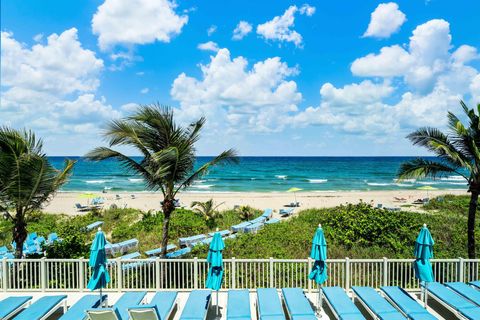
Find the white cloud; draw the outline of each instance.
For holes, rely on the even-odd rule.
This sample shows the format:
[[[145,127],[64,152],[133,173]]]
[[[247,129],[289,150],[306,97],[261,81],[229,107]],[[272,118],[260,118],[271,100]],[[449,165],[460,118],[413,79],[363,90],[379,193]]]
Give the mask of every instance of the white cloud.
[[[434,19],[416,27],[412,34],[408,46],[404,49],[397,45],[382,48],[379,54],[370,54],[364,57],[356,59],[351,66],[351,70],[354,75],[360,76],[377,77],[402,77],[409,86],[413,89],[420,92],[426,93],[432,90],[439,77],[446,73],[455,69],[458,71],[463,64],[473,59],[476,55],[476,50],[469,46],[462,46],[452,55],[450,52],[451,46],[451,38],[449,24],[446,20]]]
[[[246,21],[240,21],[234,29],[232,39],[235,40],[240,40],[242,39],[248,34],[252,31],[252,25]]]
[[[292,42],[298,47],[302,45],[302,36],[296,31],[292,29],[294,25],[295,21],[295,14],[298,12],[305,15],[310,16],[315,12],[315,8],[308,5],[305,5],[299,9],[297,6],[293,5],[286,10],[282,16],[276,16],[271,20],[257,26],[257,33],[262,37],[267,40],[277,41],[284,42]]]
[[[117,45],[131,46],[131,45],[151,43],[157,41],[169,43],[172,38],[180,33],[183,27],[188,21],[188,16],[184,15],[178,15],[175,11],[177,6],[174,1],[166,0],[158,0],[154,1],[144,0],[132,0],[128,1],[118,0],[106,0],[103,4],[99,6],[92,20],[92,29],[94,34],[98,35],[98,41],[99,45],[102,50],[107,50]]]
[[[36,42],[40,42],[42,41],[44,36],[43,33],[38,33],[40,34],[36,34],[33,38],[34,41]]]
[[[149,88],[144,88],[142,89],[141,89],[140,93],[143,94],[147,94],[149,92]]]
[[[199,49],[205,51],[211,51],[215,52],[219,51],[219,49],[218,44],[212,41],[207,41],[209,42],[201,43],[196,47]]]
[[[406,20],[405,14],[399,10],[399,5],[393,2],[383,3],[379,4],[375,10],[371,14],[371,19],[367,29],[362,37],[387,38],[399,30]]]
[[[315,13],[316,9],[316,8],[307,4],[304,4],[299,10],[300,14],[304,14],[308,16],[311,16]]]
[[[103,61],[96,57],[95,53],[83,48],[77,37],[77,30],[73,28],[63,32],[59,35],[55,34],[48,36],[46,45],[36,44],[29,48],[16,40],[11,32],[1,32],[1,56],[2,64],[1,73],[2,81],[1,86],[0,109],[3,120],[13,127],[28,127],[53,139],[73,133],[93,134],[97,133],[101,122],[120,115],[117,111],[107,104],[104,98],[95,98],[95,92],[99,85],[99,76],[103,68]],[[86,128],[95,129],[85,132]]]
[[[297,111],[297,105],[301,100],[301,95],[297,90],[296,82],[286,79],[298,73],[295,68],[291,68],[277,57],[271,58],[258,62],[249,69],[247,60],[242,56],[231,59],[229,49],[220,49],[207,65],[201,65],[202,75],[200,79],[188,76],[183,73],[178,76],[173,83],[171,91],[172,98],[180,102],[180,116],[187,122],[204,115],[209,118],[208,126],[213,132],[222,133],[246,129],[258,132],[269,132],[281,130],[285,125],[285,117],[288,113]]]
[[[210,36],[216,32],[217,30],[217,26],[215,25],[211,25],[207,30],[207,35]]]

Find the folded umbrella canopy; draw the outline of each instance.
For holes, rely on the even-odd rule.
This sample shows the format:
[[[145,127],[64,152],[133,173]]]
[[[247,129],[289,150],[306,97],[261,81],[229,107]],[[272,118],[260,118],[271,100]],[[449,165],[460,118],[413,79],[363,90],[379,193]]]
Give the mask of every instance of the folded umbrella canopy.
[[[422,291],[424,302],[425,307],[427,306],[428,286],[428,282],[434,281],[432,266],[429,259],[433,258],[433,249],[434,241],[432,237],[430,232],[425,224],[424,224],[415,242],[415,246],[414,253],[415,259],[413,267],[415,272],[415,276],[420,282],[424,284]]]
[[[317,283],[319,287],[318,290],[318,307],[319,313],[322,305],[321,298],[321,293],[320,286],[328,279],[327,272],[327,267],[326,263],[327,255],[327,245],[323,230],[320,224],[317,228],[312,241],[312,246],[310,256],[315,261],[311,271],[309,275],[309,278]]]
[[[210,244],[209,251],[207,257],[207,261],[210,265],[210,266],[206,282],[206,287],[211,289],[217,291],[217,300],[216,313],[218,317],[218,292],[221,287],[223,279],[223,262],[222,251],[224,250],[225,246],[220,233],[217,231],[214,235],[212,240]]]
[[[102,301],[102,289],[106,287],[107,283],[110,282],[110,277],[106,267],[107,260],[106,255],[105,249],[106,241],[104,234],[99,227],[95,237],[95,238],[91,246],[89,264],[90,267],[94,269],[91,277],[87,285],[87,288],[93,291],[93,290],[100,289],[100,301]]]

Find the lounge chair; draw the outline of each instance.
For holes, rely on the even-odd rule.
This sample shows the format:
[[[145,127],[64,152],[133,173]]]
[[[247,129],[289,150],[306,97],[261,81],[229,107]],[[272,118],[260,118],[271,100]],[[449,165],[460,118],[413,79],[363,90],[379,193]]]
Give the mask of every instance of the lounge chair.
[[[480,289],[480,281],[471,281],[473,282],[469,282],[469,284]]]
[[[365,318],[359,310],[355,305],[350,299],[343,289],[339,287],[323,287],[322,292],[325,298],[325,300],[330,309],[336,318],[342,320],[365,320]]]
[[[207,236],[203,234],[199,234],[201,235],[197,235],[189,237],[179,238],[179,242],[180,246],[190,246],[207,238]]]
[[[428,288],[427,293],[429,297],[431,297],[460,318],[463,319],[480,320],[480,307],[471,302],[445,286],[437,282],[433,282],[428,284]]]
[[[135,259],[141,256],[140,252],[136,251],[138,252],[134,252],[129,254],[124,255],[120,257],[119,258],[123,260]]]
[[[288,315],[291,320],[317,320],[316,316],[309,301],[306,297],[302,289],[298,288],[283,288],[282,292],[286,307]]]
[[[283,217],[292,215],[294,213],[294,209],[293,208],[285,209],[284,210],[283,208],[279,210],[279,214]]]
[[[227,309],[227,320],[251,320],[250,299],[250,295],[248,290],[244,289],[244,290],[228,290]]]
[[[118,194],[115,195],[115,200],[120,200],[121,198],[122,197]]]
[[[7,253],[8,252],[8,248],[5,246],[1,246],[0,249],[0,255],[3,255]]]
[[[205,320],[206,318],[211,301],[211,290],[193,290],[189,295],[186,303],[179,320]]]
[[[144,298],[147,292],[125,292],[113,306],[112,308],[107,308],[87,309],[86,311],[89,317],[89,320],[128,320],[129,318],[128,308],[135,306],[140,304]]]
[[[144,252],[148,256],[155,256],[161,254],[162,250],[162,247],[161,247],[150,250]],[[167,252],[173,250],[177,248],[178,247],[174,244],[169,244],[168,246],[167,244],[166,250]]]
[[[180,257],[187,254],[191,252],[191,248],[189,247],[185,247],[187,248],[180,249],[166,254],[166,258],[175,258]]]
[[[106,300],[106,295],[103,295],[101,300],[98,294],[90,294],[82,297],[63,314],[58,320],[83,320],[87,319],[87,314],[85,310],[99,307],[104,300]]]
[[[257,304],[258,320],[264,320],[266,319],[271,320],[285,320],[285,315],[283,311],[282,305],[276,289],[274,288],[258,288],[257,291]]]
[[[352,289],[354,293],[354,296],[356,296],[360,302],[370,314],[374,319],[389,320],[406,320],[407,318],[393,306],[374,289],[370,287],[365,287],[353,286]]]
[[[260,216],[254,219],[249,221],[251,225],[252,224],[262,223],[262,224],[268,219],[262,215],[263,216]]]
[[[82,205],[79,203],[75,203],[75,208],[79,211],[87,211],[91,209],[89,208],[91,207]]]
[[[91,231],[94,230],[103,225],[103,221],[97,221],[95,222],[90,224],[85,227],[86,232],[87,231]]]
[[[152,320],[160,320],[169,319],[175,310],[176,304],[177,292],[171,291],[166,291],[164,292],[157,292],[152,299],[149,304],[132,307],[128,308],[128,312],[131,320],[143,320],[147,319]]]
[[[244,232],[244,229],[251,224],[250,222],[246,221],[239,224],[232,226],[231,228],[233,232]]]
[[[0,301],[0,318],[5,320],[10,319],[13,317],[24,308],[30,304],[32,296],[16,296],[14,297],[9,297],[5,299]]]
[[[244,232],[247,233],[256,233],[263,228],[264,224],[262,223],[255,223],[250,225],[246,227],[245,226]]]
[[[230,235],[231,231],[229,230],[220,230],[222,231],[217,231],[220,233],[221,237],[225,237],[229,235]],[[208,235],[211,237],[213,237],[216,232],[210,232]]]
[[[265,209],[263,215],[262,213],[262,217],[267,218],[265,219],[269,219],[271,218],[273,214],[273,210],[269,208],[267,209]]]
[[[50,233],[48,236],[47,240],[48,244],[52,244],[54,242],[59,240],[59,238],[57,234],[58,233]]]
[[[385,286],[380,288],[385,295],[385,298],[390,301],[394,305],[396,305],[399,310],[411,320],[434,320],[438,319],[431,314],[415,299],[411,295],[401,288],[396,286]]]
[[[407,200],[406,198],[402,197],[394,197],[394,200],[397,202],[406,202]]]
[[[15,320],[42,320],[46,319],[51,315],[57,311],[61,306],[66,312],[66,301],[67,295],[56,295],[54,296],[44,296],[40,298],[33,303],[27,308],[15,317]]]
[[[449,288],[453,290],[462,296],[480,306],[480,291],[475,289],[468,285],[462,282],[448,282],[444,284]]]

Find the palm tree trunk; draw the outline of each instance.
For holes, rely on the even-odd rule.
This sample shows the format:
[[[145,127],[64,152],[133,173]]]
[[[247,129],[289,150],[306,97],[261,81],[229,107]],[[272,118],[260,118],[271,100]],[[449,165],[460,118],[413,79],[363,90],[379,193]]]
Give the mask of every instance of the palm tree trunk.
[[[471,189],[471,197],[470,201],[468,214],[467,233],[467,240],[468,256],[471,260],[476,258],[475,232],[476,223],[475,223],[477,204],[479,195],[479,191],[475,188]]]
[[[162,205],[163,212],[164,218],[163,222],[162,239],[161,245],[162,249],[161,256],[163,258],[165,258],[167,250],[167,248],[169,237],[168,235],[170,218],[171,214],[174,210],[175,209],[174,205],[174,201],[171,199],[165,198]]]
[[[24,220],[23,213],[21,210],[17,210],[17,213],[14,220],[13,237],[13,241],[14,241],[16,245],[15,254],[15,258],[19,259],[22,258],[23,252],[23,245],[27,237],[27,232],[26,225],[27,225]]]

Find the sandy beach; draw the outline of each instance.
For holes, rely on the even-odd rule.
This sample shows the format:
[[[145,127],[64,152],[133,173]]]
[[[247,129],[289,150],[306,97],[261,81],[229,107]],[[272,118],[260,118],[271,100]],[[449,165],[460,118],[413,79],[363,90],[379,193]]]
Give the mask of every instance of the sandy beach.
[[[371,191],[309,192],[296,192],[296,199],[300,202],[301,206],[298,210],[312,208],[325,208],[347,203],[356,203],[361,200],[376,205],[381,204],[385,207],[401,207],[405,210],[418,210],[418,206],[406,206],[419,198],[434,197],[447,194],[464,195],[467,191],[458,190],[436,190],[427,192],[419,190]],[[275,211],[294,201],[294,194],[285,192],[273,192],[263,193],[255,192],[221,193],[217,192],[207,193],[184,192],[177,195],[181,205],[188,208],[193,201],[206,201],[213,198],[216,204],[221,204],[219,210],[230,209],[237,205],[248,205],[257,209],[271,208]],[[134,208],[144,210],[160,210],[161,193],[143,192],[135,193],[120,193],[94,194],[105,199],[104,207],[107,208],[114,204],[120,207]],[[81,192],[60,192],[55,197],[43,210],[50,213],[83,214],[74,208],[75,202],[86,206],[90,200],[81,197]],[[394,197],[407,199],[404,201],[398,201]],[[120,199],[116,199],[116,194],[120,195]]]

